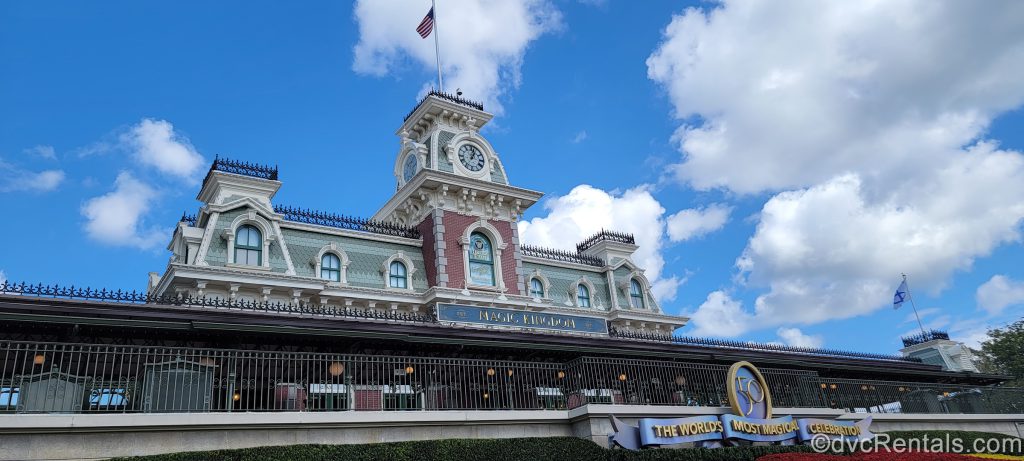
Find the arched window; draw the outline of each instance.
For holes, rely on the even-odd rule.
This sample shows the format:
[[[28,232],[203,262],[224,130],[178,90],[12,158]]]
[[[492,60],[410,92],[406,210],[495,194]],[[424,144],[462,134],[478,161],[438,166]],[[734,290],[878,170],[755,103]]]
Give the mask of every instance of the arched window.
[[[640,309],[644,308],[644,304],[642,292],[640,283],[635,279],[630,279],[630,305],[634,308]]]
[[[401,262],[395,261],[390,264],[389,273],[389,286],[395,288],[408,288],[407,279],[407,267]]]
[[[325,253],[321,259],[321,265],[320,276],[322,279],[336,282],[340,281],[340,258],[336,255],[332,253]]]
[[[530,295],[535,298],[544,298],[544,293],[543,284],[539,278],[532,278],[530,282]]]
[[[470,278],[471,283],[476,285],[491,286],[495,285],[493,254],[491,242],[487,237],[480,233],[471,233],[468,254]]]
[[[587,286],[581,283],[577,285],[577,303],[578,307],[590,307],[590,294],[589,290]]]
[[[244,225],[237,228],[235,240],[235,256],[234,260],[236,264],[259,266],[262,265],[262,237],[260,231],[255,227],[251,225]]]

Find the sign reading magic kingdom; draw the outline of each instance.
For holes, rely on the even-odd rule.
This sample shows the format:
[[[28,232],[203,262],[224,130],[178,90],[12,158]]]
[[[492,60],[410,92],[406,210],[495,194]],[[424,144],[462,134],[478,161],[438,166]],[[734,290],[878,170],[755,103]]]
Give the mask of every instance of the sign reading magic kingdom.
[[[631,426],[612,416],[611,420],[615,433],[609,436],[610,443],[627,449],[637,450],[641,448],[684,443],[694,443],[699,447],[713,448],[742,441],[757,442],[772,442],[788,445],[807,442],[817,437],[839,438],[847,440],[869,439],[875,437],[869,430],[871,418],[866,418],[858,422],[805,418],[795,419],[791,416],[773,417],[771,394],[764,378],[756,367],[746,361],[733,364],[727,376],[728,397],[733,414],[664,419],[642,418],[637,426]]]
[[[452,322],[479,325],[552,330],[570,332],[608,334],[607,322],[603,318],[572,315],[542,313],[508,309],[459,305],[439,303],[436,307],[437,320],[444,322]]]

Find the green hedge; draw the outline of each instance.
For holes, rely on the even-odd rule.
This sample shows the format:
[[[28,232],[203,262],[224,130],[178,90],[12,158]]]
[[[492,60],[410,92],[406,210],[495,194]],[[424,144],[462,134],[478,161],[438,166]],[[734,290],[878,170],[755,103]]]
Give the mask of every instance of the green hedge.
[[[354,445],[299,445],[183,453],[114,459],[124,461],[346,461],[504,461],[527,460],[576,461],[751,461],[768,454],[787,452],[812,452],[809,446],[745,446],[714,449],[651,449],[632,451],[619,449],[609,450],[587,440],[573,437],[551,437],[546,438],[492,439],[454,439]],[[960,431],[894,431],[886,433],[895,439],[914,439],[944,437],[959,438],[970,448],[974,439],[1013,438],[1002,434]],[[1022,454],[1018,451],[1000,451],[1004,454]]]

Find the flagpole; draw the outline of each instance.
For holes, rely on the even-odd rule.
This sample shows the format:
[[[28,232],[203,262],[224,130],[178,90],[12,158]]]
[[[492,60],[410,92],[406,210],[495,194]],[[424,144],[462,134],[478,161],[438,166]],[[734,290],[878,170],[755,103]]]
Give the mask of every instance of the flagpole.
[[[438,91],[443,92],[442,74],[441,71],[438,38],[438,16],[435,3],[435,0],[432,0],[433,22],[433,32],[435,40],[435,54],[437,67],[438,81]]]
[[[907,296],[910,301],[923,336],[927,335],[924,328],[917,310],[908,284],[907,285]],[[906,283],[907,278],[906,274],[902,274],[903,278],[903,283]]]

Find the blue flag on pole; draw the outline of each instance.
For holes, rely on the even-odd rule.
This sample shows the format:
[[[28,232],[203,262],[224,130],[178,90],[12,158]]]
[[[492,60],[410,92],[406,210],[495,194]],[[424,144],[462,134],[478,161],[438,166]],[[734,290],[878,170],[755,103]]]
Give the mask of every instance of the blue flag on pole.
[[[894,311],[900,308],[904,302],[907,295],[908,287],[905,279],[899,286],[896,291],[894,295],[893,305]]]

